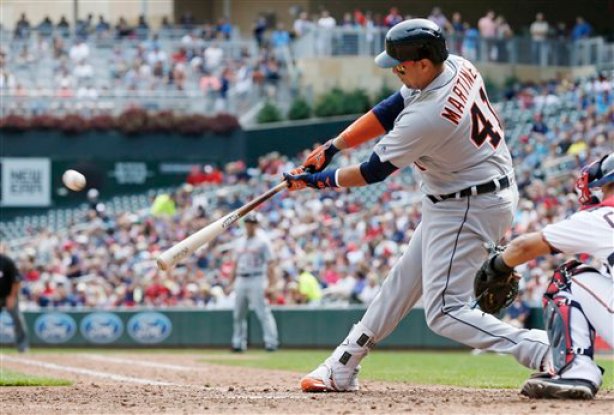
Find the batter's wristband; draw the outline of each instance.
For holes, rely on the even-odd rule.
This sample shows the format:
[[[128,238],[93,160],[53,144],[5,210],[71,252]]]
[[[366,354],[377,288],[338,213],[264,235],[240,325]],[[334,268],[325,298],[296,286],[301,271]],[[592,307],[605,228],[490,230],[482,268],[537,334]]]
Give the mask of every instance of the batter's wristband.
[[[312,182],[316,187],[321,188],[329,187],[332,188],[338,187],[337,180],[337,174],[338,168],[333,170],[325,170],[321,172],[312,174]]]
[[[336,154],[341,150],[335,146],[332,139],[331,139],[329,143],[330,144],[324,151],[325,156],[327,160],[331,160],[334,156]]]
[[[513,267],[509,267],[504,261],[501,255],[496,255],[492,262],[493,269],[497,272],[503,274],[508,274],[513,273],[514,269]]]

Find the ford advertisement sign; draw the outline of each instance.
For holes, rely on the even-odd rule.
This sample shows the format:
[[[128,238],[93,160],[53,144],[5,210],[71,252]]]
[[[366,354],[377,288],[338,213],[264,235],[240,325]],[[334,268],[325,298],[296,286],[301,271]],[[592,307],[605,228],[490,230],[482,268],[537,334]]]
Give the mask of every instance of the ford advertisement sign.
[[[172,330],[172,324],[168,317],[158,312],[142,312],[133,316],[128,322],[127,327],[127,331],[130,337],[139,343],[150,344],[162,343],[170,334]]]
[[[122,335],[124,328],[121,319],[116,315],[112,313],[102,312],[95,312],[88,315],[80,322],[80,330],[83,337],[93,343],[100,344],[108,344],[114,342]]]
[[[34,331],[37,336],[46,343],[55,344],[65,343],[73,337],[76,331],[77,326],[74,319],[65,313],[53,312],[54,313],[41,314],[36,320],[34,324]]]

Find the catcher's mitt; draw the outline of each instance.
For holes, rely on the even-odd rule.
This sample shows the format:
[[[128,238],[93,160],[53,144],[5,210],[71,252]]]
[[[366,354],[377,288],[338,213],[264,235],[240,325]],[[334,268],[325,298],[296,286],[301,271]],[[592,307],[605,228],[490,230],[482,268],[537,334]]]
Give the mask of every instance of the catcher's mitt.
[[[475,275],[474,285],[475,305],[478,305],[483,312],[491,314],[496,314],[503,309],[511,305],[518,293],[519,281],[519,276],[515,273],[513,268],[507,267],[501,260],[497,260],[503,249],[502,247],[493,247],[490,251],[489,257],[482,265]]]

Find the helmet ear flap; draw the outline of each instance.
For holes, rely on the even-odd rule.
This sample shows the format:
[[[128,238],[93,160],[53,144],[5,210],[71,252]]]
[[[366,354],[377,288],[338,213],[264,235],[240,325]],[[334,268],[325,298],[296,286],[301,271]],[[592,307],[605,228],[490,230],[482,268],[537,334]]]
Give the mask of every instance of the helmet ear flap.
[[[577,179],[576,183],[576,187],[580,193],[578,199],[581,205],[586,205],[591,203],[592,199],[592,195],[588,185],[589,185],[589,175],[588,168],[582,171],[581,176]]]

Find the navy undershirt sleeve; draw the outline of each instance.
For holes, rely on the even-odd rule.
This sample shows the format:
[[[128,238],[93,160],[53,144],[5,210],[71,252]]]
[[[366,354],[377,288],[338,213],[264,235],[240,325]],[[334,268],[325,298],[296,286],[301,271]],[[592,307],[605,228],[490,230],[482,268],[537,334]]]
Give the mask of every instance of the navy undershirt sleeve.
[[[372,110],[382,126],[387,132],[393,129],[395,119],[396,119],[404,107],[404,100],[400,92],[396,92],[389,97],[378,103]]]
[[[380,182],[384,180],[391,174],[399,168],[393,165],[390,161],[382,162],[379,157],[376,153],[372,153],[372,154],[368,162],[363,162],[360,166],[360,171],[362,175],[366,182],[370,184]]]

